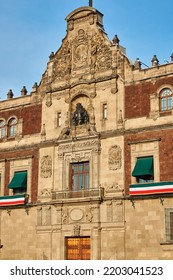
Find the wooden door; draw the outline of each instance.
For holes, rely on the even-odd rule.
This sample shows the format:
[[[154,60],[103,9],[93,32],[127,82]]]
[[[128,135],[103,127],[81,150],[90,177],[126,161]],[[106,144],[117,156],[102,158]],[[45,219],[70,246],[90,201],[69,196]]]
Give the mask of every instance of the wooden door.
[[[70,238],[66,238],[66,259],[69,260],[90,260],[90,237],[68,237]]]

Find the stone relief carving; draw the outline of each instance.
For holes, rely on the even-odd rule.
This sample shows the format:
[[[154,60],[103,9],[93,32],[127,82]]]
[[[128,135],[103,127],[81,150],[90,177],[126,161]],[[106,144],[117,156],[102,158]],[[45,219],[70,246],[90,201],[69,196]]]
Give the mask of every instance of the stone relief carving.
[[[85,214],[86,218],[86,222],[87,222],[91,223],[93,220],[93,210],[91,206],[90,206],[86,208],[86,213]]]
[[[71,161],[75,162],[79,162],[83,161],[87,160],[86,161],[90,159],[91,155],[91,153],[89,152],[84,152],[86,153],[82,152],[78,152],[74,153],[70,155],[68,155],[65,157],[67,162],[73,162]]]
[[[122,192],[122,188],[121,187],[117,182],[113,182],[112,184],[107,185],[107,183],[104,183],[104,188],[106,193],[109,194],[117,192]]]
[[[51,156],[50,156],[46,155],[48,156],[43,156],[41,160],[41,177],[44,178],[48,178],[52,176],[52,160]]]
[[[52,103],[52,97],[51,93],[47,93],[46,98],[46,105],[47,107],[51,107]]]
[[[55,57],[55,59],[53,67],[53,77],[55,78],[56,76],[61,77],[63,78],[65,75],[69,75],[71,72],[71,62],[72,58],[71,49],[71,45],[69,41],[65,41],[67,42],[64,42],[61,48],[58,53]]]
[[[74,29],[74,21],[72,20],[71,19],[68,23],[68,30],[71,31]]]
[[[92,64],[95,64],[97,72],[98,71],[103,71],[109,69],[111,69],[112,63],[112,53],[110,49],[110,46],[105,43],[105,39],[101,36],[95,33],[92,38],[91,43],[91,50]]]
[[[89,117],[87,112],[84,107],[83,107],[81,103],[77,103],[75,112],[73,113],[72,118],[72,122],[74,126],[82,125],[83,124],[87,124],[89,121]]]
[[[46,198],[51,197],[51,191],[45,188],[44,189],[40,191],[39,197],[41,197]]]
[[[63,224],[67,224],[69,219],[69,214],[68,209],[66,206],[62,211],[62,222]]]
[[[73,232],[74,236],[80,236],[81,226],[78,225],[74,225]]]
[[[59,145],[59,146],[58,150],[59,149],[58,153],[62,154],[60,153],[64,152],[62,153],[70,152],[70,155],[72,151],[75,153],[82,150],[82,151],[91,150],[96,151],[94,152],[99,152],[100,150],[101,145],[100,140],[89,140],[91,141],[79,142],[75,142],[71,144],[67,144]]]
[[[111,170],[116,170],[121,168],[122,164],[122,151],[120,147],[121,146],[115,145],[113,145],[109,150],[108,159],[108,163],[110,171]]]
[[[95,15],[91,14],[89,16],[89,21],[90,25],[93,25],[94,23],[94,16]]]
[[[77,136],[78,135],[98,135],[95,125],[95,119],[94,108],[91,100],[88,96],[88,94],[83,94],[83,91],[79,91],[76,97],[73,93],[73,97],[70,103],[69,108],[70,113],[66,115],[65,127],[62,130],[59,136],[59,140],[66,139],[73,137],[73,138]],[[92,89],[92,94],[95,94],[94,89]]]
[[[88,64],[88,40],[87,35],[86,35],[84,30],[82,29],[80,29],[77,36],[74,40],[73,45],[73,66],[74,68],[78,68],[89,65]]]

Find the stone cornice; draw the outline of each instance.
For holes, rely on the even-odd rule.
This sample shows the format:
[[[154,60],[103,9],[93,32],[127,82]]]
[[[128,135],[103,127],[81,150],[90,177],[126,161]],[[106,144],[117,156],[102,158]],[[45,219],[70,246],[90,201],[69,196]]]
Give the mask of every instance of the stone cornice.
[[[61,86],[57,88],[51,89],[51,93],[54,93],[66,90],[68,89],[68,90],[80,85],[84,84],[89,85],[98,83],[108,81],[112,79],[117,79],[117,74],[112,74],[112,75],[101,77],[93,79],[87,80],[78,81],[74,83],[70,84],[67,84],[63,86]]]

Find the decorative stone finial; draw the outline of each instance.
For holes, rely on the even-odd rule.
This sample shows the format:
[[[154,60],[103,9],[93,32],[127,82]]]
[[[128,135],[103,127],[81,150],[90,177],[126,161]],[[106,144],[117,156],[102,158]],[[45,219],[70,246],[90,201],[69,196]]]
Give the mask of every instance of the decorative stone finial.
[[[152,62],[152,66],[158,66],[159,65],[159,61],[156,55],[153,55],[153,57],[151,61]]]
[[[24,85],[21,91],[21,96],[23,96],[27,95],[27,90],[25,86]]]
[[[170,57],[171,58],[171,62],[173,62],[173,52]]]
[[[54,57],[54,52],[51,52],[50,56],[49,57],[49,58],[51,61]]]
[[[139,59],[140,58],[137,58],[134,64],[134,68],[137,69],[141,69],[141,63]]]
[[[38,86],[37,82],[36,81],[32,88],[32,92],[37,92]]]
[[[112,41],[115,45],[119,45],[120,40],[119,39],[117,35],[115,35]]]
[[[7,94],[7,99],[9,99],[13,98],[14,94],[13,95],[12,89],[10,89]]]

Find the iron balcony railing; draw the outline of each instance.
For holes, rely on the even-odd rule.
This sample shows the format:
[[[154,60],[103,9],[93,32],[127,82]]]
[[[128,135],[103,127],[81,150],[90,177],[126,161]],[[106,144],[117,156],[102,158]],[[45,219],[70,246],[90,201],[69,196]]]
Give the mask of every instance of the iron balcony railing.
[[[84,189],[77,191],[70,190],[58,191],[52,191],[52,200],[72,199],[75,198],[100,198],[100,200],[103,196],[103,188],[92,188],[90,189]]]

